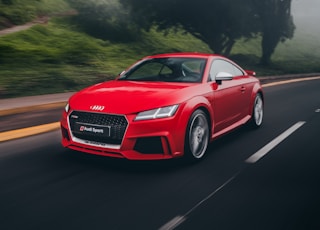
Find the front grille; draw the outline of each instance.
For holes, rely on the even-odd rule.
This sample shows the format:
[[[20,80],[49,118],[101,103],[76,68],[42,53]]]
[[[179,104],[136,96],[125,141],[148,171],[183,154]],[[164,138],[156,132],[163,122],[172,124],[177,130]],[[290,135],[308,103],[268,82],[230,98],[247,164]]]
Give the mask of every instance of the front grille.
[[[77,111],[73,111],[69,116],[69,123],[73,136],[80,139],[89,141],[94,142],[107,144],[120,145],[124,136],[128,123],[125,116],[119,115],[115,115],[98,113],[94,113]]]

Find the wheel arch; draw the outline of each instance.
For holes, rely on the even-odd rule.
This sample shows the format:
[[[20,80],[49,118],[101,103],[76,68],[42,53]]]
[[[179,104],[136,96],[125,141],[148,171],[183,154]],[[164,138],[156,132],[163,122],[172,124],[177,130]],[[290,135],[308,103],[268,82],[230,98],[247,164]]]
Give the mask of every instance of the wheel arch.
[[[253,107],[256,95],[258,95],[258,93],[261,97],[264,105],[265,100],[263,90],[260,84],[258,83],[254,85],[251,96],[250,104],[248,114],[251,116],[252,115]]]
[[[207,108],[203,106],[198,107],[196,110],[193,111],[199,110],[202,110],[205,114],[207,118],[209,127],[210,134],[208,135],[210,135],[210,139],[211,139],[213,132],[213,116],[212,116]]]
[[[204,97],[199,96],[191,99],[192,100],[187,101],[181,113],[181,116],[179,120],[179,126],[177,127],[184,127],[183,130],[183,136],[185,137],[189,120],[193,113],[197,110],[202,110],[205,114],[207,116],[208,124],[209,122],[210,140],[213,132],[214,117],[213,114],[214,113],[211,104],[208,99]]]

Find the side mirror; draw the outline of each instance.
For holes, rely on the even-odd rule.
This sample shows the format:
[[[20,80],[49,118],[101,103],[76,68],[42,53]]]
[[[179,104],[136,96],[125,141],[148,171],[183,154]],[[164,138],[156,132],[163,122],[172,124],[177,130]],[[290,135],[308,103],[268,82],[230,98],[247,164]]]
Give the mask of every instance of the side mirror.
[[[216,75],[215,79],[218,84],[220,84],[223,82],[221,81],[225,81],[232,80],[233,79],[233,75],[229,73],[225,72],[220,72]]]

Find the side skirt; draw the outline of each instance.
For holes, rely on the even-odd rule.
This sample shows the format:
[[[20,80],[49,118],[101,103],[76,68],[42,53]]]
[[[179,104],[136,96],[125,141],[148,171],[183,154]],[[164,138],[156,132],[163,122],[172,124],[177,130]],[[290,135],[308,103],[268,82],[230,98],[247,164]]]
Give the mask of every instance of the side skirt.
[[[241,120],[226,128],[217,133],[212,132],[214,133],[213,134],[211,138],[211,142],[212,141],[217,138],[228,133],[241,126],[247,123],[251,118],[251,117],[252,116],[248,115]]]

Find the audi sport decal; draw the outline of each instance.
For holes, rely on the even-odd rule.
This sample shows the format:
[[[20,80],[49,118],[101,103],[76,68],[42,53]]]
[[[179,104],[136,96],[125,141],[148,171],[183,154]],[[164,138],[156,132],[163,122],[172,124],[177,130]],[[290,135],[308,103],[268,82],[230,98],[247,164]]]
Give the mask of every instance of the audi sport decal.
[[[82,124],[76,123],[74,126],[74,130],[79,133],[94,135],[98,136],[109,137],[111,136],[111,126],[98,126]]]
[[[104,129],[100,129],[92,127],[81,126],[79,130],[82,132],[84,131],[89,132],[104,134]]]

